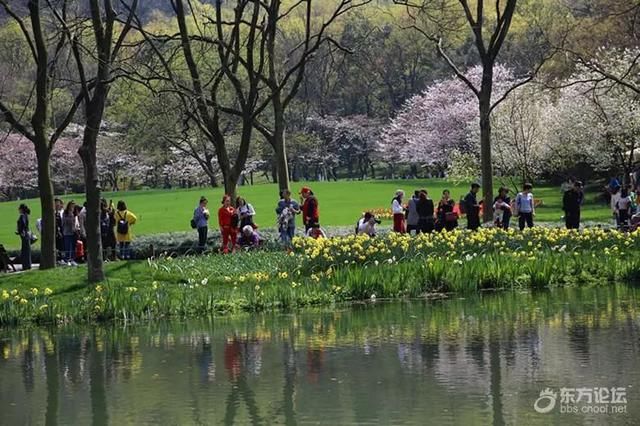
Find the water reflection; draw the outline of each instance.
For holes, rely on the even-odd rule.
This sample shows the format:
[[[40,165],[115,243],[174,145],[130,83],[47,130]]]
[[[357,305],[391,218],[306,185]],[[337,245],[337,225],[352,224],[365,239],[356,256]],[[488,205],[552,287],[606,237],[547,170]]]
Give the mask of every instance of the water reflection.
[[[564,290],[539,293],[505,293],[427,303],[420,302],[366,305],[336,312],[310,311],[294,315],[270,315],[128,326],[120,325],[86,328],[0,330],[0,424],[238,424],[370,423],[441,424],[550,424],[611,423],[610,418],[535,413],[532,405],[541,389],[580,386],[630,386],[628,413],[615,418],[615,423],[631,423],[640,418],[639,396],[633,392],[640,387],[640,345],[638,292],[630,287]]]

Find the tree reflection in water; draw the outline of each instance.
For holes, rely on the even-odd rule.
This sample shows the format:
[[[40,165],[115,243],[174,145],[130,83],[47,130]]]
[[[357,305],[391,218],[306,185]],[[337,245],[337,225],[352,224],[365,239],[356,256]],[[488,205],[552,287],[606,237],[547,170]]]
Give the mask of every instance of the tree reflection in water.
[[[177,323],[168,322],[136,326],[80,327],[0,331],[0,403],[3,424],[42,423],[49,425],[74,423],[111,424],[154,422],[180,424],[284,423],[290,425],[318,420],[333,424],[359,422],[384,423],[415,423],[426,418],[436,423],[474,422],[501,424],[513,423],[518,416],[532,416],[531,405],[542,387],[618,385],[640,385],[640,331],[635,321],[640,313],[636,289],[626,288],[567,290],[539,293],[508,293],[435,303],[416,302],[357,306],[345,311],[307,311],[294,315],[259,315]],[[620,342],[620,350],[610,351],[611,341]],[[628,408],[640,417],[640,404]]]

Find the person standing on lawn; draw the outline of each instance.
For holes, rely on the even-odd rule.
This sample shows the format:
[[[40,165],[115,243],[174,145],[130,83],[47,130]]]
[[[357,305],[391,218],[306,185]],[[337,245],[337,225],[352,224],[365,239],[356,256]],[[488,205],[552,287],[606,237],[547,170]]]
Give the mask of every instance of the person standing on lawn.
[[[407,209],[406,222],[406,232],[410,234],[412,231],[418,232],[419,215],[417,210],[417,206],[420,196],[420,191],[416,190],[411,198],[408,203]]]
[[[467,218],[467,229],[474,231],[478,230],[480,226],[480,205],[477,200],[477,194],[480,189],[480,185],[477,183],[472,183],[470,191],[464,198],[465,207]]]
[[[616,203],[616,209],[618,220],[620,230],[627,230],[629,226],[629,222],[631,215],[631,199],[629,195],[629,191],[625,188],[620,189],[620,197]]]
[[[436,224],[436,229],[439,233],[444,229],[451,231],[458,227],[458,213],[454,212],[455,206],[455,201],[451,198],[449,190],[445,189],[442,194],[442,197],[438,204],[436,215],[437,219]]]
[[[18,209],[19,213],[19,217],[17,223],[17,234],[21,240],[21,252],[20,257],[22,264],[22,270],[30,270],[32,266],[31,255],[32,236],[29,227],[29,220],[30,210],[26,204],[21,204]]]
[[[525,183],[523,186],[523,191],[518,194],[515,201],[517,214],[519,219],[519,229],[524,231],[525,225],[531,228],[534,226],[533,219],[535,215],[535,204],[534,197],[532,193],[533,186],[529,183]]]
[[[237,239],[238,216],[235,209],[231,204],[231,197],[228,195],[224,195],[222,201],[222,205],[218,211],[218,218],[222,239],[222,253],[229,253],[229,245],[231,245],[231,251],[235,251],[236,247]]]
[[[256,228],[254,221],[254,217],[256,213],[254,208],[251,204],[247,203],[245,199],[241,197],[237,197],[236,202],[236,209],[239,216],[239,228],[242,230],[248,225],[252,226],[255,230]]]
[[[63,261],[64,256],[64,245],[63,228],[62,221],[64,213],[64,204],[62,200],[56,197],[54,201],[55,205],[55,215],[56,237],[56,242],[57,260],[63,263],[67,263]]]
[[[505,187],[500,187],[499,192],[494,201],[494,210],[499,206],[501,210],[500,215],[501,213],[500,227],[505,230],[509,229],[511,217],[513,215],[511,207],[511,200],[509,196],[509,189]]]
[[[391,205],[393,216],[393,231],[399,233],[406,233],[405,220],[405,208],[402,203],[404,195],[405,195],[403,190],[396,190],[395,196],[392,200]]]
[[[115,214],[116,224],[116,239],[118,243],[119,251],[119,255],[122,260],[130,260],[132,257],[131,245],[132,241],[132,235],[131,228],[137,221],[136,215],[129,211],[128,211],[126,203],[121,199],[117,204],[117,210]]]
[[[296,201],[291,199],[291,193],[288,189],[282,190],[281,198],[279,201],[275,211],[278,216],[277,220],[280,239],[285,247],[285,248],[290,249],[292,240],[295,235],[295,215],[300,214],[301,213],[299,205]]]
[[[69,265],[76,266],[76,263],[74,259],[77,234],[78,234],[78,223],[75,211],[75,203],[72,199],[67,205],[63,213],[62,221],[64,248],[64,256],[63,260]]]
[[[112,201],[108,204],[106,199],[101,199],[100,225],[103,254],[103,259],[115,261],[116,257],[116,238],[114,230],[116,223],[115,218],[115,214]]]
[[[312,191],[309,187],[303,187],[300,193],[302,200],[302,204],[303,222],[305,226],[305,232],[309,232],[309,229],[319,226],[319,210],[318,201],[316,197]]]
[[[426,189],[424,189],[419,192],[419,199],[416,206],[419,218],[419,221],[417,233],[432,233],[434,229],[434,205],[433,201],[428,197],[428,193]]]
[[[565,224],[567,229],[579,229],[580,225],[581,207],[583,199],[582,187],[582,183],[578,181],[573,181],[571,187],[564,193],[563,200],[563,210],[565,214]]]
[[[206,248],[208,233],[208,221],[210,217],[210,213],[207,207],[208,201],[203,195],[199,200],[199,204],[194,211],[193,217],[193,221],[198,233],[198,249],[202,251]]]

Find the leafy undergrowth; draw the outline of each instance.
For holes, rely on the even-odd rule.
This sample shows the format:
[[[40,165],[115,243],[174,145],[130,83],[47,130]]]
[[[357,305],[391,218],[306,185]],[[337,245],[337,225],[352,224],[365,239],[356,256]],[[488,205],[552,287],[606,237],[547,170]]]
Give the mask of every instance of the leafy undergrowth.
[[[466,293],[486,289],[526,289],[559,286],[596,285],[634,282],[640,277],[640,235],[591,230],[580,233],[557,230],[537,229],[523,233],[484,230],[478,233],[458,232],[415,237],[391,235],[375,239],[351,236],[324,240],[296,240],[295,251],[289,254],[279,251],[261,251],[224,255],[165,257],[146,261],[109,263],[106,268],[108,280],[97,286],[87,285],[84,268],[61,268],[49,271],[35,271],[0,278],[0,326],[28,322],[45,323],[92,322],[115,320],[134,321],[167,317],[190,317],[221,313],[275,309],[291,309],[312,305],[324,305],[375,298],[416,298],[431,293]]]

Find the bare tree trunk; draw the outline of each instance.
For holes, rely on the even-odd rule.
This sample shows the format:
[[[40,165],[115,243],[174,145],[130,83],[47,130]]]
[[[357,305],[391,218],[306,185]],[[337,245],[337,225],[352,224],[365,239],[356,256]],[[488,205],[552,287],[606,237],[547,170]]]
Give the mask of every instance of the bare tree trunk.
[[[36,143],[36,152],[38,172],[38,184],[41,207],[41,250],[40,269],[50,269],[56,267],[56,229],[53,187],[50,174],[50,152],[46,146],[46,142]]]
[[[493,170],[491,158],[491,127],[488,109],[489,102],[484,103],[480,102],[481,117],[480,121],[481,139],[481,161],[482,183],[484,205],[483,214],[483,218],[484,222],[491,222],[493,215],[492,209],[490,208],[493,204]]]
[[[278,178],[279,190],[289,189],[290,181],[286,150],[284,114],[282,110],[282,106],[278,95],[276,95],[273,100],[274,118],[274,132],[273,137],[275,153],[275,160]]]
[[[105,276],[103,266],[103,260],[101,232],[99,224],[100,206],[100,190],[96,156],[97,139],[98,135],[100,118],[96,124],[96,116],[102,117],[101,111],[95,111],[95,106],[91,106],[87,108],[88,112],[87,126],[85,127],[83,143],[78,152],[82,160],[84,170],[86,201],[86,225],[88,279],[91,284],[105,280]]]

